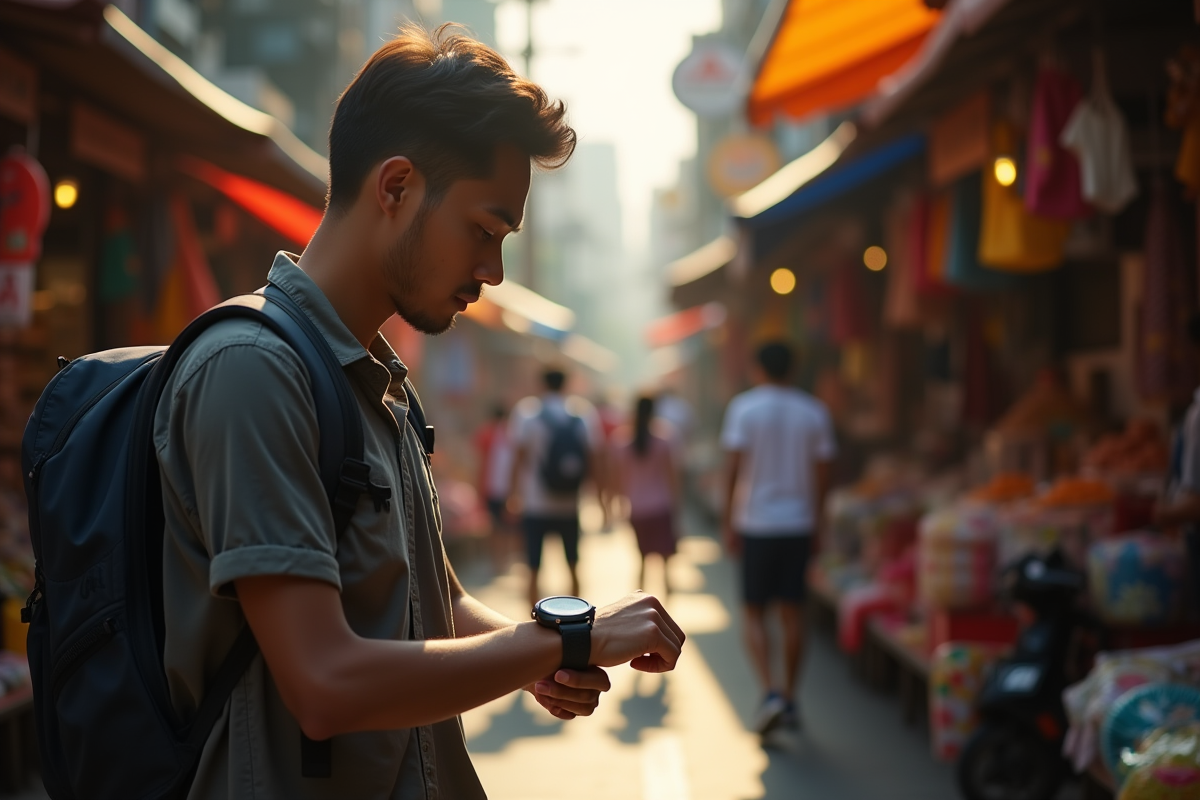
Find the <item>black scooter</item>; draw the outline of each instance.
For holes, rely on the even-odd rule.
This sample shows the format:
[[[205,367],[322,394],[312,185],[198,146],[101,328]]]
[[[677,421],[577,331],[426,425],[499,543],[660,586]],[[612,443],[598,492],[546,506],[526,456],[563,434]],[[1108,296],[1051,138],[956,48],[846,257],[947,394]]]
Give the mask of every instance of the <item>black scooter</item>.
[[[1086,583],[1083,573],[1066,568],[1060,553],[1048,557],[1026,556],[1004,572],[1003,581],[1007,596],[1032,611],[1032,621],[1021,630],[1011,656],[1000,661],[986,681],[978,701],[982,724],[968,741],[957,762],[956,775],[961,795],[968,800],[1048,800],[1054,796],[1069,769],[1060,752],[1068,725],[1061,694],[1070,681],[1070,668],[1077,631],[1090,626],[1089,621],[1077,608],[1076,599]]]

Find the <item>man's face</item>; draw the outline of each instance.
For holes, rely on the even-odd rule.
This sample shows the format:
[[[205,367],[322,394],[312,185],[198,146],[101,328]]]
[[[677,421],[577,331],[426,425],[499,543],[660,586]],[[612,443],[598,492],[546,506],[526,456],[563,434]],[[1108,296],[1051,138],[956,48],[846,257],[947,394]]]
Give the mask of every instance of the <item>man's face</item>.
[[[385,284],[398,314],[414,328],[427,334],[438,334],[452,327],[456,315],[479,297],[484,284],[495,285],[503,281],[502,239],[519,227],[530,182],[529,158],[512,146],[498,146],[492,175],[481,179],[465,178],[452,183],[435,206],[424,202],[410,224],[388,252],[383,265]]]

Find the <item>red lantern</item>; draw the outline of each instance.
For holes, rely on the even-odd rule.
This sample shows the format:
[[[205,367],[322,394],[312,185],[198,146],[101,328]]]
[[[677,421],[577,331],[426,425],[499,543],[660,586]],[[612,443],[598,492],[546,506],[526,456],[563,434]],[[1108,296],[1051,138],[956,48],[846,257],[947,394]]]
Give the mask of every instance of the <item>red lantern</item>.
[[[0,160],[0,264],[32,264],[40,256],[43,234],[48,223],[50,212],[50,185],[46,173],[38,161],[19,151],[13,151]]]

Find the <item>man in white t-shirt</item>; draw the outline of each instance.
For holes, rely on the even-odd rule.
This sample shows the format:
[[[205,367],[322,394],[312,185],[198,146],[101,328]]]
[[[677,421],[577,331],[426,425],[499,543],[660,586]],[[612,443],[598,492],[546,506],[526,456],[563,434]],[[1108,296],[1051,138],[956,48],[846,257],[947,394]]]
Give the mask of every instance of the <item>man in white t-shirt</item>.
[[[545,391],[542,397],[527,397],[518,403],[511,416],[509,439],[514,452],[512,488],[520,507],[529,569],[529,596],[534,604],[541,597],[538,586],[543,541],[547,533],[557,533],[561,539],[571,578],[571,594],[579,597],[578,562],[580,493],[583,485],[589,484],[594,488],[603,507],[603,484],[597,478],[603,474],[603,430],[596,409],[583,398],[565,395],[566,374],[559,369],[549,369],[543,375]]]
[[[727,488],[723,518],[723,537],[730,554],[741,554],[746,648],[766,695],[754,725],[762,735],[782,724],[797,728],[800,723],[794,700],[804,646],[803,603],[806,593],[806,570],[814,536],[818,535],[836,445],[830,415],[822,402],[788,384],[794,355],[788,345],[776,342],[764,345],[757,354],[756,387],[733,398],[726,412],[721,438],[728,459]],[[781,682],[773,681],[765,610],[777,601],[784,635],[785,672]]]

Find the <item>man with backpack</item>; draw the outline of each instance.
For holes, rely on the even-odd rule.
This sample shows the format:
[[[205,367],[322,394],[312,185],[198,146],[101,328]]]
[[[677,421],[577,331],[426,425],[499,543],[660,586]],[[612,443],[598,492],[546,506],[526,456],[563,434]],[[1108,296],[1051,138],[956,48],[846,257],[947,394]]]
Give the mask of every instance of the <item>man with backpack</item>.
[[[653,596],[634,594],[598,609],[575,597],[542,600],[524,623],[507,619],[466,594],[445,556],[429,460],[433,442],[405,367],[377,330],[394,312],[427,334],[445,331],[484,287],[502,281],[501,240],[519,228],[533,162],[552,169],[568,160],[576,139],[562,108],[485,46],[445,28],[435,33],[409,29],[373,54],[339,99],[330,131],[330,190],[326,214],[302,256],[277,255],[264,293],[217,308],[190,326],[170,350],[133,349],[80,358],[66,366],[41,399],[22,443],[39,573],[27,610],[45,782],[53,798],[485,798],[466,750],[459,714],[522,687],[560,720],[591,713],[610,683],[602,668],[625,663],[647,672],[673,669],[685,636]],[[121,368],[125,377],[89,383],[90,400],[73,396],[80,381]],[[97,473],[98,454],[113,467]]]
[[[512,414],[510,440],[515,451],[512,486],[520,508],[529,572],[528,592],[532,603],[539,595],[539,578],[544,538],[549,533],[557,533],[561,540],[570,576],[572,594],[578,595],[579,502],[583,485],[590,482],[604,507],[603,454],[603,432],[598,413],[584,398],[565,395],[566,373],[552,367],[543,373],[544,392],[541,397],[528,397],[519,402]]]

